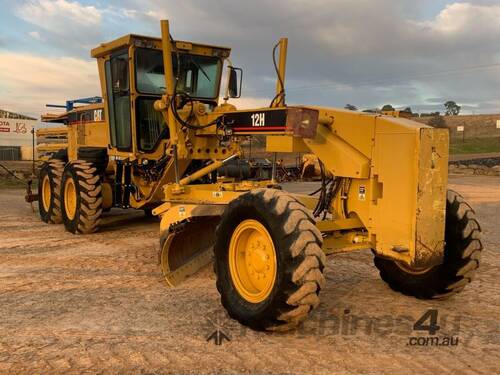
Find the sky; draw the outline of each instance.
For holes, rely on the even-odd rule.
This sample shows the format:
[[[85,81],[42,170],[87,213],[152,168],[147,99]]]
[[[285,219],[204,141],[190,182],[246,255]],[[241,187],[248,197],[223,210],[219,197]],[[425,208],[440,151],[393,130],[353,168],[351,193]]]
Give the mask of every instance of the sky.
[[[411,107],[414,112],[443,111],[443,102],[453,100],[462,106],[464,113],[500,113],[500,0],[455,1],[451,0],[276,0],[272,1],[258,0],[121,0],[0,0],[0,108],[33,116],[46,112],[45,103],[62,103],[67,99],[100,95],[96,62],[90,56],[90,49],[128,33],[156,36],[160,34],[159,19],[169,19],[173,38],[232,47],[231,63],[244,69],[242,98],[234,103],[240,108],[267,106],[274,95],[276,78],[272,62],[272,48],[280,37],[288,37],[287,103],[343,107],[348,103],[364,109],[391,104],[396,107]]]

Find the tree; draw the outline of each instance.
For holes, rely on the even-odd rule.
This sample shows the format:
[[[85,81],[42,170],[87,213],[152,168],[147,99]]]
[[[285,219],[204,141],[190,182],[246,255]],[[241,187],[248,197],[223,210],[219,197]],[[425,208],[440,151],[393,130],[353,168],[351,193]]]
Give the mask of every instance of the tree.
[[[383,106],[381,110],[382,111],[393,111],[395,110],[393,106],[389,104],[387,104]]]
[[[446,123],[443,117],[438,114],[436,115],[435,115],[428,121],[428,125],[429,125],[436,128],[446,128]]]
[[[420,117],[425,117],[440,116],[440,112],[438,110],[437,112],[426,113],[422,113],[421,112]]]
[[[413,113],[411,107],[407,107],[402,111],[404,112],[411,113],[409,114]]]
[[[355,105],[350,104],[346,104],[344,108],[348,110],[355,111],[359,110],[358,109]]]
[[[460,113],[461,107],[454,101],[447,101],[444,105],[445,109],[446,107],[446,113],[444,113],[448,116],[452,116],[457,115]]]

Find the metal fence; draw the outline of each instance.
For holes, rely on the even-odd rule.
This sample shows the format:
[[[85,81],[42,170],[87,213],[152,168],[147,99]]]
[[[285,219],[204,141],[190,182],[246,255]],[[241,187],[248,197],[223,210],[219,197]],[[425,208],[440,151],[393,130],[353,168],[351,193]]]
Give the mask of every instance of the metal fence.
[[[17,161],[21,160],[21,147],[17,146],[0,146],[0,160],[5,161]]]

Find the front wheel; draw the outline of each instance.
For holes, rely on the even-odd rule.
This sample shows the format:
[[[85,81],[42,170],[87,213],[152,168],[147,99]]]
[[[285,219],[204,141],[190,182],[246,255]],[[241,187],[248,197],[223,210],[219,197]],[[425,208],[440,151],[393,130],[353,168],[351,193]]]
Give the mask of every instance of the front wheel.
[[[217,288],[220,293],[222,304],[232,318],[253,329],[260,330],[287,330],[295,327],[306,318],[312,309],[319,305],[318,293],[324,284],[323,270],[325,262],[325,256],[321,249],[322,235],[315,225],[314,219],[304,206],[287,193],[273,189],[258,189],[242,195],[229,204],[222,217],[216,233],[215,252],[215,268],[217,279]]]
[[[91,163],[85,161],[77,160],[67,164],[62,177],[61,196],[62,216],[66,231],[76,234],[87,234],[97,232],[102,212],[102,202],[103,204],[101,177],[98,172],[96,167]]]
[[[374,257],[375,266],[379,269],[381,278],[394,290],[402,293],[424,299],[439,298],[446,298],[463,290],[466,285],[471,282],[479,265],[480,257],[483,247],[480,239],[481,229],[475,217],[475,213],[469,204],[456,192],[449,190],[447,194],[446,211],[444,260],[443,264],[425,269],[411,269],[395,261]]]

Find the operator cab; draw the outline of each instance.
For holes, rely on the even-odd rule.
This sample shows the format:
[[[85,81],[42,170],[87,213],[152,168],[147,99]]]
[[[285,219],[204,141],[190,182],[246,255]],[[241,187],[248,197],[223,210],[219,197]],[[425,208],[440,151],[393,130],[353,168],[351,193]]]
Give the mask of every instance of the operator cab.
[[[162,114],[154,109],[154,103],[166,93],[163,58],[161,39],[134,35],[128,35],[111,42],[103,44],[92,50],[92,57],[97,57],[102,91],[105,104],[105,112],[109,125],[109,144],[112,154],[116,155],[146,153],[161,153],[158,147],[162,140],[168,140],[169,136]],[[189,42],[175,41],[172,45],[172,58],[174,77],[178,78],[175,90],[182,97],[202,102],[211,108],[217,106],[224,60],[230,56],[230,48],[197,44]]]

